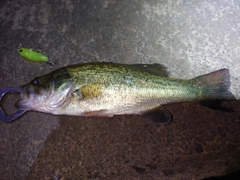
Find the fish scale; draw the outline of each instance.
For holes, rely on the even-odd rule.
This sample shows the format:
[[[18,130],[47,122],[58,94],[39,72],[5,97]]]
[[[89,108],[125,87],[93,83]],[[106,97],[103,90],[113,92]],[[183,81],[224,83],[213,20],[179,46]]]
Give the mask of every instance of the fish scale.
[[[20,110],[32,110],[59,115],[94,116],[111,117],[115,115],[137,114],[157,122],[164,123],[169,123],[171,120],[171,114],[162,106],[165,104],[184,101],[215,100],[233,100],[234,96],[228,90],[230,83],[229,79],[230,77],[228,69],[223,69],[204,75],[188,80],[177,79],[169,78],[167,70],[164,66],[157,64],[148,65],[144,64],[135,64],[131,65],[112,63],[86,63],[61,68],[50,73],[36,78],[29,83],[21,87],[21,99],[17,102],[16,107]]]

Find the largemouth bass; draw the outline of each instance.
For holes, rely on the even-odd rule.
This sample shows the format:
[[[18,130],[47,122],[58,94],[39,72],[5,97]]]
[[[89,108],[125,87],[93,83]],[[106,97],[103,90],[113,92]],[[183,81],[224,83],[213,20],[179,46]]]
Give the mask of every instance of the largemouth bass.
[[[111,117],[115,115],[120,115],[135,114],[142,115],[147,118],[162,123],[169,123],[171,120],[171,115],[162,105],[175,102],[198,100],[229,100],[234,98],[232,94],[228,90],[230,83],[228,69],[223,69],[204,75],[188,80],[175,79],[167,77],[168,75],[166,68],[158,64],[148,65],[127,65],[112,63],[87,63],[85,64],[73,65],[61,68],[50,73],[34,79],[29,83],[21,87],[21,100],[16,103],[16,107],[21,110],[31,110],[60,115],[91,116]]]

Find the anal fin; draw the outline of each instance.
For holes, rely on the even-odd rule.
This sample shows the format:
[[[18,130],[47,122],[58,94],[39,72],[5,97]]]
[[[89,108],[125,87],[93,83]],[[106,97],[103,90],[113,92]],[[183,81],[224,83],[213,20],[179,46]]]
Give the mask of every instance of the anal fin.
[[[158,123],[167,124],[171,122],[172,120],[172,116],[170,112],[162,106],[159,106],[153,109],[142,112],[141,115],[147,119],[151,120]]]

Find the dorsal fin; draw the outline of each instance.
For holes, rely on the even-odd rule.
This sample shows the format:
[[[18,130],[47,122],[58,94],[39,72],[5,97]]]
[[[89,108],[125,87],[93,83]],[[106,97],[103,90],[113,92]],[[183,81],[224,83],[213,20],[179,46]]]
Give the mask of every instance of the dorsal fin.
[[[129,64],[129,66],[135,69],[146,72],[150,74],[164,77],[168,77],[169,76],[169,72],[167,68],[163,65],[155,63],[153,64]]]

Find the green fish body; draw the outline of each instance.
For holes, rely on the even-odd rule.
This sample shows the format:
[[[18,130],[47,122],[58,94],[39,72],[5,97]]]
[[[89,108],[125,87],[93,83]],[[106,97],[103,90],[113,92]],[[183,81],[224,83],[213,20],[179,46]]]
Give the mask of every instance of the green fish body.
[[[85,64],[74,65],[61,68],[43,76],[36,78],[29,83],[21,87],[21,99],[16,105],[17,109],[32,110],[61,115],[59,114],[82,116],[94,116],[111,117],[115,115],[132,114],[142,115],[147,118],[163,123],[167,123],[171,121],[171,116],[168,111],[161,106],[168,103],[197,100],[226,100],[233,99],[233,95],[228,90],[230,84],[229,77],[229,73],[227,69],[223,69],[195,78],[188,80],[175,79],[167,77],[167,70],[162,66],[157,64],[149,65],[127,65],[112,63],[89,63]]]

